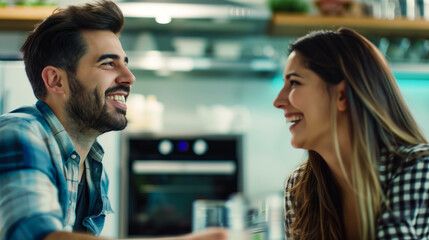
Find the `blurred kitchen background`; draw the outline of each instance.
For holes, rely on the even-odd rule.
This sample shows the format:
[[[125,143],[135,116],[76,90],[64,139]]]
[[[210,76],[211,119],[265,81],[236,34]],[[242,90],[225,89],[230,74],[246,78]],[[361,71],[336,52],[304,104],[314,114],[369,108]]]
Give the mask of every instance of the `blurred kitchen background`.
[[[156,235],[156,223],[165,229],[168,224],[152,219],[149,213],[157,214],[150,206],[162,205],[163,201],[174,207],[183,206],[186,218],[190,218],[191,204],[195,198],[226,199],[231,192],[242,192],[247,199],[262,199],[273,194],[281,194],[284,182],[290,172],[307,157],[305,152],[290,147],[290,134],[281,111],[271,105],[282,85],[282,73],[289,42],[313,29],[333,29],[339,25],[352,27],[376,44],[389,61],[407,102],[425,135],[429,138],[429,39],[429,2],[425,0],[251,0],[173,0],[134,1],[117,1],[126,16],[126,23],[120,39],[130,59],[129,66],[137,78],[129,100],[129,125],[125,131],[105,134],[99,138],[106,151],[104,163],[110,178],[110,199],[116,214],[108,216],[102,235],[106,237]],[[32,26],[51,13],[54,7],[90,1],[48,0],[2,0],[0,6],[0,113],[4,113],[24,104],[33,104],[35,100],[20,60],[19,49]],[[188,231],[190,222],[171,219],[172,224]],[[165,209],[157,215],[167,216],[173,212]],[[140,232],[139,228],[153,229],[153,232]]]

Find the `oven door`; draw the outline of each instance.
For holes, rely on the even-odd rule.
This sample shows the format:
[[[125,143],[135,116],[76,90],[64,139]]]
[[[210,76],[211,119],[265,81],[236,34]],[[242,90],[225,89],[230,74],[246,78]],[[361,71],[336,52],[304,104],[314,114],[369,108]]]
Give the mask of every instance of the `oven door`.
[[[139,139],[129,140],[129,155],[127,167],[128,172],[123,181],[121,188],[123,203],[120,211],[125,214],[121,220],[120,237],[156,237],[169,236],[188,233],[192,231],[192,216],[193,202],[200,199],[217,200],[227,200],[230,195],[241,191],[241,168],[236,149],[238,145],[235,141],[231,141],[231,136],[224,140],[217,138],[212,141],[209,137],[191,137],[177,139],[168,138],[172,146],[184,146],[184,141],[189,147],[203,138],[208,147],[204,154],[194,154],[191,147],[169,151],[169,154],[162,153],[162,144],[166,142],[165,137],[150,140],[146,139]]]

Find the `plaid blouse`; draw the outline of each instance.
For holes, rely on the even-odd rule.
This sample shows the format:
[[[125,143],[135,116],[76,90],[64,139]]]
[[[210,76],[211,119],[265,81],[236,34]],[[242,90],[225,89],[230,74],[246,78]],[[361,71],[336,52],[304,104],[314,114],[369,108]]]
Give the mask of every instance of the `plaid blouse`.
[[[382,156],[379,167],[380,181],[389,204],[390,210],[386,210],[380,214],[376,234],[378,239],[400,240],[409,239],[429,239],[429,145],[425,144],[418,144],[420,145],[404,146],[397,149],[400,154],[404,157],[405,161],[400,160],[392,154],[386,154]],[[289,190],[297,183],[305,167],[305,162],[295,170],[290,175],[285,187],[285,231],[286,237],[291,237],[290,228],[291,224],[294,220],[294,213],[292,207],[293,196]]]

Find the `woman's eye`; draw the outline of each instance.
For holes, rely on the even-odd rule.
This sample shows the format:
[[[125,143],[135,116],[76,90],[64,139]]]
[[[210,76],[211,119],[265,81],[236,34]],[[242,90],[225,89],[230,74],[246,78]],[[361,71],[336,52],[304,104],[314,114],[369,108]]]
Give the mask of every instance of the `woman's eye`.
[[[290,80],[290,86],[292,87],[296,85],[299,85],[299,82],[294,80]]]

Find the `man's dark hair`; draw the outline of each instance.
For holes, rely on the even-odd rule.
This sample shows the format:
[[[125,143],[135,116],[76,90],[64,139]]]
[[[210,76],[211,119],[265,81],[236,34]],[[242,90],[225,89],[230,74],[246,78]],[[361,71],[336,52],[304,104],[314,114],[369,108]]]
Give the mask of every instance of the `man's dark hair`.
[[[25,42],[21,48],[24,60],[26,72],[33,89],[34,94],[39,99],[45,99],[47,91],[41,76],[42,70],[47,66],[52,66],[60,68],[64,70],[69,74],[75,74],[79,60],[87,52],[87,46],[81,34],[83,30],[107,30],[117,34],[121,32],[124,22],[124,18],[122,12],[114,2],[105,0],[94,3],[89,3],[84,5],[72,6],[62,9],[58,9],[50,16],[37,26],[28,36]]]

